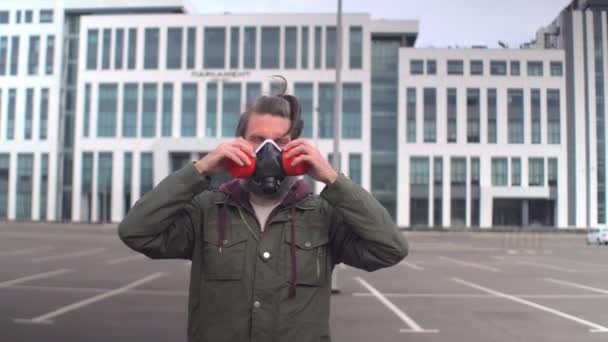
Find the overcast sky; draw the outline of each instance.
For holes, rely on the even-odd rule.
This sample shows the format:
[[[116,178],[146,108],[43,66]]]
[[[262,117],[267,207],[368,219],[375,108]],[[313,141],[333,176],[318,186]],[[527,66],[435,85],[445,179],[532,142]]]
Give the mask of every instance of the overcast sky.
[[[550,23],[571,0],[366,0],[343,0],[343,12],[370,13],[373,19],[414,19],[419,21],[420,28],[417,46],[422,47],[434,46],[438,47],[455,46],[486,45],[490,47],[497,47],[497,41],[502,40],[514,48],[532,39],[539,28]],[[202,13],[272,13],[335,12],[338,0],[189,0]]]

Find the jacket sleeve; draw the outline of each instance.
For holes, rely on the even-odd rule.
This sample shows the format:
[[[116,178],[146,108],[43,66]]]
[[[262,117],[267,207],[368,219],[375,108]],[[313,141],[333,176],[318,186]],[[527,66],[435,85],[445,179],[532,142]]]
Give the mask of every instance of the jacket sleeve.
[[[325,187],[320,196],[331,205],[331,225],[332,251],[336,264],[342,262],[348,265],[370,271],[394,265],[407,256],[408,252],[408,243],[400,232],[385,208],[366,190],[350,181],[346,176],[340,174],[335,182]]]
[[[118,226],[118,233],[121,240],[132,249],[142,253],[151,258],[179,258],[190,259],[194,245],[195,233],[202,221],[202,214],[195,200],[195,196],[207,189],[210,182],[209,177],[201,175],[194,167],[192,163],[168,176],[153,189],[138,200]]]

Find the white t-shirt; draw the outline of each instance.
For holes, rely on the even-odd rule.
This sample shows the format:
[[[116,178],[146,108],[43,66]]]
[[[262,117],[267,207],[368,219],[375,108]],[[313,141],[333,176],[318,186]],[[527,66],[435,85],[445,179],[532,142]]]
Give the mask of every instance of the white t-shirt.
[[[261,230],[263,233],[268,218],[270,214],[282,201],[284,197],[274,200],[269,200],[255,195],[250,192],[250,202],[254,210],[258,220],[261,226]]]

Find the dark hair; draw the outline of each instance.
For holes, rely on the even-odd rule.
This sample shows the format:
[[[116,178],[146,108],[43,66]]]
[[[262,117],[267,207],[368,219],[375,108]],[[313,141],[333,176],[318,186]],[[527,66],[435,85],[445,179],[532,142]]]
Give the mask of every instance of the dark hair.
[[[281,76],[274,76],[283,80],[283,88],[277,95],[265,96],[261,96],[254,101],[240,117],[236,130],[236,136],[244,137],[246,132],[249,120],[251,115],[260,114],[268,114],[289,119],[291,123],[289,133],[292,139],[297,139],[301,135],[303,127],[303,121],[301,117],[302,109],[296,97],[285,93],[287,88],[287,82],[285,78]]]

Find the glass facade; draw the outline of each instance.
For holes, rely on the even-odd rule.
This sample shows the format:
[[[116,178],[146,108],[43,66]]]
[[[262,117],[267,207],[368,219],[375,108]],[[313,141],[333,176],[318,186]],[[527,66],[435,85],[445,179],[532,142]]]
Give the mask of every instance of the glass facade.
[[[157,84],[153,83],[144,83],[143,86],[142,120],[141,133],[141,137],[155,137],[156,135],[157,102]]]
[[[297,33],[297,27],[293,26],[289,26],[285,28],[284,43],[284,69],[295,69],[297,66],[298,46]]]
[[[555,158],[548,158],[548,185],[553,187],[557,186],[558,180],[558,160]]]
[[[8,94],[7,116],[6,137],[8,141],[14,139],[15,123],[16,99],[17,94],[15,89],[10,88]]]
[[[117,101],[117,84],[101,83],[100,82],[98,90],[98,106],[97,129],[97,137],[112,137],[116,136]]]
[[[98,183],[97,194],[98,199],[97,203],[98,209],[97,211],[98,215],[97,219],[101,222],[109,222],[111,218],[112,189],[113,169],[113,154],[110,152],[100,152],[98,158],[99,158],[98,162],[97,185]]]
[[[406,125],[406,141],[409,143],[416,143],[416,102],[417,104],[416,97],[416,88],[406,88],[406,102],[407,100],[406,109],[406,118],[407,116]]]
[[[28,65],[28,75],[37,75],[39,72],[40,47],[40,36],[30,36],[29,39]]]
[[[110,68],[110,61],[111,53],[110,55],[111,43],[111,30],[109,29],[104,29],[102,35],[102,69],[106,70]]]
[[[606,104],[605,93],[605,76],[604,66],[605,56],[603,46],[604,42],[602,38],[604,35],[608,35],[608,31],[602,29],[603,12],[597,11],[593,11],[594,33],[594,43],[595,71],[594,75],[595,87],[595,97],[596,125],[595,129],[596,137],[596,161],[597,167],[596,171],[597,193],[597,219],[598,223],[605,224],[607,219],[606,208],[606,127],[605,108]],[[560,144],[559,129],[560,118],[559,111],[559,89],[550,89],[547,93],[547,107],[549,123],[548,132],[549,144]],[[561,64],[559,74],[554,74],[554,66],[552,62],[551,67],[552,75],[561,76]]]
[[[126,214],[129,210],[132,204],[132,184],[133,162],[133,152],[124,152],[123,175],[123,185],[124,205],[124,209],[123,213]]]
[[[49,98],[49,88],[42,88],[40,96],[40,106],[39,135],[39,140],[46,140],[48,133],[48,120]]]
[[[198,87],[197,83],[182,83],[182,90],[181,113],[182,114],[181,121],[181,137],[192,137],[196,136],[197,120]]]
[[[447,91],[447,143],[457,143],[457,88],[448,88]]]
[[[205,136],[210,137],[217,137],[218,105],[218,83],[207,83],[206,102],[206,129]]]
[[[279,41],[280,33],[280,27],[261,27],[261,69],[275,69],[279,68],[280,40]]]
[[[159,28],[146,28],[144,32],[145,33],[144,40],[144,69],[157,69],[159,65],[159,38],[160,32]]]
[[[9,190],[10,168],[10,155],[7,153],[0,153],[0,219],[6,220],[8,216],[8,207],[10,196]]]
[[[45,71],[46,75],[52,75],[54,70],[54,65],[55,43],[55,36],[53,35],[48,35],[47,38],[46,54],[45,59]]]
[[[337,34],[337,30],[335,26],[326,26],[325,45],[325,67],[329,69],[331,68],[335,68],[336,64],[336,54]]]
[[[135,69],[136,65],[137,51],[137,29],[131,27],[128,31],[128,50],[127,63],[128,69]]]
[[[26,90],[25,111],[24,134],[24,140],[32,140],[33,118],[34,92],[34,88],[27,88]]]
[[[490,75],[499,76],[503,76],[507,74],[507,62],[503,60],[491,60],[490,63]]]
[[[245,27],[244,32],[244,48],[243,52],[244,68],[247,69],[251,69],[256,68],[256,53],[257,31],[257,27]]]
[[[19,56],[20,40],[19,36],[13,36],[11,39],[11,52],[10,71],[10,75],[14,75],[13,76],[18,74],[19,64]]]
[[[429,175],[430,171],[429,166],[429,161],[428,157],[410,157],[410,185],[429,185]]]
[[[363,40],[362,27],[358,26],[350,26],[349,45],[349,65],[351,69],[362,69],[363,44]]]
[[[507,158],[492,158],[492,186],[508,186],[508,163]]]
[[[321,68],[322,58],[322,27],[318,26],[315,26],[314,37],[314,67],[315,69],[319,69]]]
[[[511,186],[521,186],[521,159],[518,157],[515,157],[511,158]]]
[[[254,102],[257,98],[261,96],[262,92],[262,86],[260,82],[248,82],[246,85],[246,100],[245,98],[246,104],[246,108],[249,108]],[[299,99],[301,104],[302,99],[298,97],[298,101]]]
[[[342,110],[343,108],[342,129],[342,138],[349,139],[360,139],[362,130],[362,106],[361,102],[362,94],[361,83],[343,83],[343,103]]]
[[[203,68],[212,68],[221,69],[225,67],[226,39],[226,28],[222,27],[206,27],[204,30]]]
[[[167,30],[166,58],[166,69],[179,69],[182,67],[182,63],[183,49],[182,45],[183,35],[183,29],[180,27],[169,27]]]
[[[241,83],[223,83],[223,93],[222,104],[223,108],[222,121],[222,137],[234,137],[236,129],[241,112]]]
[[[308,138],[313,138],[313,114],[314,108],[313,87],[313,83],[295,83],[294,88],[294,94],[298,99],[302,108],[302,119],[304,124],[302,134],[303,137]]]
[[[548,121],[547,125],[548,141],[549,144],[561,144],[560,111],[560,93],[559,89],[547,89],[547,115]],[[602,115],[598,119],[597,125],[598,155],[603,154],[605,150],[604,146],[605,134],[603,112],[604,114],[603,95],[599,95],[596,99],[601,103],[601,109],[598,105],[596,115]]]
[[[137,137],[138,117],[138,84],[132,83],[125,83],[123,87],[123,105],[122,128],[122,137]]]
[[[528,158],[529,178],[529,186],[544,186],[544,158]]]
[[[196,28],[190,26],[187,30],[187,40],[186,63],[186,68],[191,69],[195,68],[196,54]]]
[[[39,201],[39,220],[47,220],[48,191],[49,184],[48,180],[49,174],[49,157],[48,153],[42,153],[40,163],[40,178]]]
[[[362,158],[361,154],[356,153],[353,153],[349,154],[349,176],[352,181],[356,184],[361,185],[362,183]]]
[[[530,93],[531,117],[531,140],[532,144],[541,144],[541,108],[540,89],[531,89]]]
[[[450,75],[463,75],[464,71],[464,65],[462,60],[448,60],[447,63],[447,74]]]
[[[488,124],[488,128],[487,137],[488,143],[493,144],[497,144],[497,93],[496,88],[488,88],[487,91],[487,104]]]
[[[7,62],[8,44],[8,39],[6,36],[2,36],[1,38],[0,36],[0,75],[5,75],[6,73]]]
[[[508,106],[507,104],[508,127],[508,144],[520,144],[524,143],[524,123],[523,119],[524,113],[523,89],[507,89],[507,98]]]
[[[483,75],[483,61],[481,60],[471,60],[470,63],[470,74],[472,75],[476,75],[478,76]],[[505,67],[506,69],[506,64]]]
[[[98,45],[98,37],[99,33],[97,29],[88,29],[87,34],[87,47],[86,70],[95,70],[97,67]]]
[[[309,27],[302,27],[301,30],[301,63],[300,67],[303,69],[307,69],[309,66]]]
[[[477,88],[467,88],[467,143],[480,143],[480,90]]]
[[[16,201],[16,220],[30,220],[32,216],[32,203],[33,181],[33,154],[29,153],[17,153],[17,181],[16,188],[17,186]]]
[[[413,75],[420,75],[424,74],[424,61],[420,59],[412,59],[414,60],[410,60],[410,74]]]
[[[147,192],[153,189],[154,184],[153,179],[153,153],[149,152],[141,153],[140,166],[140,196],[142,196]]]
[[[118,70],[122,69],[123,67],[124,42],[124,29],[116,29],[115,34],[114,57],[114,68]]]
[[[423,112],[424,116],[423,129],[423,142],[428,143],[436,142],[436,111],[437,105],[436,92],[436,88],[424,88],[423,93],[423,101],[424,107]]]
[[[164,137],[172,137],[173,121],[173,83],[163,83],[162,90],[162,115],[161,122],[162,120],[161,135]]]
[[[528,61],[527,64],[527,75],[530,76],[543,76],[543,62],[541,61]]]
[[[318,138],[333,138],[334,110],[334,105],[335,87],[333,83],[318,83],[318,90],[319,97],[318,104],[319,108],[318,119]]]
[[[230,32],[230,68],[235,69],[239,67],[239,56],[240,38],[239,40],[240,32],[240,27],[231,27]]]

